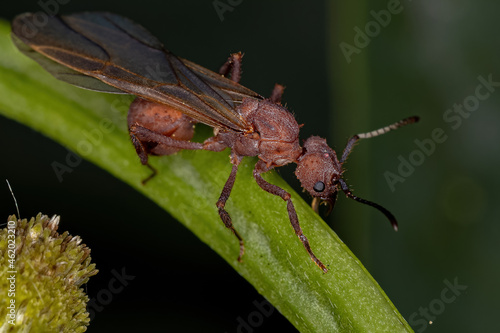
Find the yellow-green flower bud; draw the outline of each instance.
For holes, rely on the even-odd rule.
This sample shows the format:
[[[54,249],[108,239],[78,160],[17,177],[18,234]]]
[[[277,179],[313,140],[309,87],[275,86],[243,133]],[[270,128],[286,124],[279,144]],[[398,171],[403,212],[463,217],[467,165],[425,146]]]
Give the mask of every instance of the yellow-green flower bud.
[[[28,222],[26,219],[18,220],[14,215],[9,217],[6,227],[0,230],[0,332],[85,332],[89,322],[89,317],[86,308],[88,297],[80,286],[88,281],[89,277],[96,274],[95,264],[91,264],[90,249],[81,243],[81,238],[77,236],[73,237],[67,231],[61,234],[57,233],[60,217],[55,215],[51,218],[45,215],[39,214]]]

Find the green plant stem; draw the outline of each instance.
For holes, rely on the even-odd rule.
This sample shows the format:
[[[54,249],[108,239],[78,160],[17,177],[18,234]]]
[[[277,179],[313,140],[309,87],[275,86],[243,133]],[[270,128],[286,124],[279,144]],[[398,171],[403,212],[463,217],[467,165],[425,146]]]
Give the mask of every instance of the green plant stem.
[[[227,152],[184,151],[176,155],[153,158],[152,163],[160,174],[144,186],[140,183],[150,171],[140,164],[129,138],[126,123],[126,110],[132,98],[82,90],[55,80],[35,63],[18,52],[11,43],[8,23],[2,22],[0,26],[0,108],[2,114],[37,130],[111,173],[151,199],[177,219],[221,256],[265,297],[302,332],[349,332],[353,331],[376,332],[407,332],[412,330],[376,282],[338,237],[284,181],[273,172],[265,175],[266,179],[291,193],[303,230],[318,257],[330,268],[326,275],[313,263],[291,228],[284,202],[260,189],[253,179],[252,172],[255,159],[245,158],[240,168],[234,188],[226,207],[237,229],[245,240],[246,250],[243,263],[237,262],[238,246],[236,238],[224,227],[218,215],[215,203],[231,169]]]

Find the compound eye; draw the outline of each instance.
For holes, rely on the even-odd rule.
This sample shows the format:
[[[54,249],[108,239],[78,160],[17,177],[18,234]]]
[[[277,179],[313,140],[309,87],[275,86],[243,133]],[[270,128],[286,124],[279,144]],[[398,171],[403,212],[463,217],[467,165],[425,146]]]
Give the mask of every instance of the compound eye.
[[[323,192],[325,189],[325,185],[322,181],[318,181],[318,183],[317,181],[313,187],[314,191],[319,192]]]

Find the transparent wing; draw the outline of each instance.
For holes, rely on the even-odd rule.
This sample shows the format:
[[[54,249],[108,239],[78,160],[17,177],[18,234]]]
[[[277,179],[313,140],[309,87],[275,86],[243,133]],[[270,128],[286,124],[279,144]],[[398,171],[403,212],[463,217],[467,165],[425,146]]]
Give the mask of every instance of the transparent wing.
[[[244,98],[263,99],[260,95],[218,74],[186,60],[178,58],[164,48],[162,43],[141,26],[128,19],[115,14],[98,12],[49,17],[43,13],[24,13],[15,18],[12,25],[13,40],[21,51],[31,57],[57,78],[82,88],[113,93],[126,93],[136,95],[145,99],[170,106],[201,122],[211,126],[225,127],[240,131],[250,130],[248,125],[235,110]]]
[[[37,62],[47,71],[58,79],[79,87],[95,91],[120,94],[127,94],[127,93],[103,82],[97,79],[81,73],[58,63],[37,52],[19,39],[16,35],[12,34],[12,39],[17,48],[23,53]]]

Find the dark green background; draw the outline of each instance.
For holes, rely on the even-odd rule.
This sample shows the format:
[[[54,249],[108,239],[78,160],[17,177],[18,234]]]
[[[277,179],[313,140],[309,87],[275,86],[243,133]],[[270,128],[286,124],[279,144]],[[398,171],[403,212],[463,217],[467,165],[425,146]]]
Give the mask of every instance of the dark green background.
[[[417,0],[401,2],[402,8],[348,64],[338,45],[343,42],[353,45],[357,27],[364,30],[366,23],[374,20],[370,13],[388,9],[388,1],[357,2],[353,4],[337,1],[240,1],[220,19],[211,1],[72,1],[58,7],[61,14],[87,10],[108,10],[127,16],[144,25],[176,54],[216,71],[231,52],[245,51],[242,84],[264,95],[269,94],[276,81],[287,86],[284,101],[303,126],[302,139],[314,134],[326,137],[334,148],[341,152],[348,137],[356,133],[371,130],[414,114],[422,117],[419,124],[358,144],[347,165],[346,179],[357,195],[379,203],[394,213],[400,222],[400,231],[394,234],[380,212],[341,197],[328,221],[376,279],[399,310],[418,332],[492,332],[500,329],[497,318],[500,274],[499,178],[500,154],[500,86],[456,130],[442,119],[446,110],[474,95],[479,75],[500,81],[498,18],[500,4],[492,1],[447,1]],[[237,332],[239,317],[246,319],[255,311],[254,301],[262,302],[262,297],[206,246],[151,202],[101,170],[84,161],[59,183],[51,167],[53,161],[64,162],[68,151],[28,128],[0,117],[1,176],[11,181],[24,218],[39,213],[62,215],[61,229],[80,235],[92,250],[92,257],[101,272],[86,286],[90,298],[107,286],[114,269],[136,276],[92,321],[89,332],[123,331]],[[435,128],[442,128],[447,137],[404,182],[396,184],[392,192],[383,173],[397,172],[400,155],[406,158],[417,149],[414,140],[427,140]],[[432,326],[423,326],[419,309],[438,305],[447,279],[468,287],[435,316]],[[18,13],[42,10],[38,1],[10,2],[2,4],[1,17],[10,20]],[[294,328],[275,311],[253,332],[293,332]],[[5,185],[1,195],[1,213],[5,218],[16,210]],[[281,174],[299,188],[293,177],[293,167],[282,168]]]

